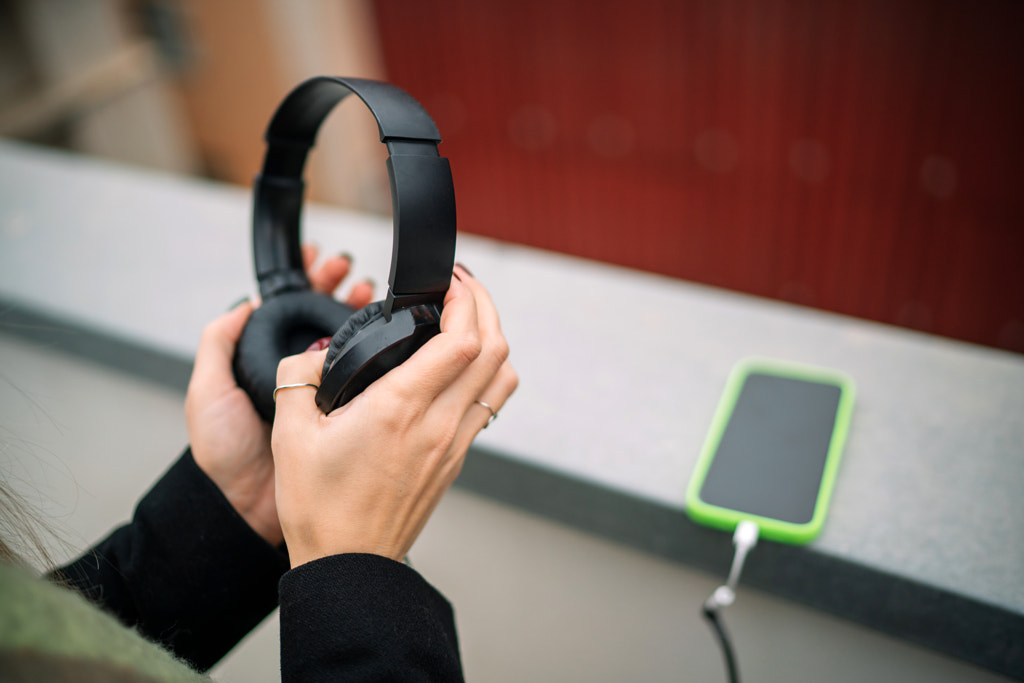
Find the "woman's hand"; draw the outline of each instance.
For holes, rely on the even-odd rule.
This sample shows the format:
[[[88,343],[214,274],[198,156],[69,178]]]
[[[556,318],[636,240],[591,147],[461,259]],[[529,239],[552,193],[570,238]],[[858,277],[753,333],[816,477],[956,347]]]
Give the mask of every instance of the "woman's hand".
[[[500,410],[519,382],[508,360],[508,346],[500,328],[498,315],[486,290],[459,266],[445,300],[440,332],[404,363],[388,373],[347,404],[325,416],[315,405],[313,388],[295,388],[279,393],[272,439],[277,476],[277,508],[293,567],[322,557],[345,553],[371,553],[399,560],[405,556],[441,498],[458,474],[470,443],[492,415],[478,400]],[[276,384],[319,383],[326,352],[309,352],[281,360]]]
[[[213,321],[205,328],[201,338],[185,401],[186,419],[192,453],[196,463],[218,487],[235,509],[256,532],[273,545],[279,545],[284,538],[278,520],[274,492],[274,464],[270,448],[271,428],[260,419],[246,393],[236,384],[232,369],[232,361],[237,342],[254,306],[246,301]],[[317,269],[312,267],[317,257],[317,248],[308,245],[303,247],[304,263],[314,290],[331,294],[348,274],[352,265],[348,256],[329,257]],[[372,285],[363,281],[354,286],[346,302],[355,308],[365,306],[372,298]]]

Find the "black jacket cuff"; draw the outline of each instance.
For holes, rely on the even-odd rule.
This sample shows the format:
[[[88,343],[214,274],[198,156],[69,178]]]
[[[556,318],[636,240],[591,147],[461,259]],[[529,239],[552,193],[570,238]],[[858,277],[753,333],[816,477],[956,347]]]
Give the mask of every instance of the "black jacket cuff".
[[[189,449],[182,456],[138,503],[132,522],[119,528],[70,565],[57,570],[68,584],[119,618],[201,670],[207,670],[276,607],[278,581],[288,567],[287,556],[270,545],[249,526],[195,462]]]
[[[371,681],[390,680],[413,681],[463,681],[453,614],[446,599],[410,567],[380,556],[365,554],[347,554],[323,558],[300,566],[286,573],[280,580],[282,681]]]

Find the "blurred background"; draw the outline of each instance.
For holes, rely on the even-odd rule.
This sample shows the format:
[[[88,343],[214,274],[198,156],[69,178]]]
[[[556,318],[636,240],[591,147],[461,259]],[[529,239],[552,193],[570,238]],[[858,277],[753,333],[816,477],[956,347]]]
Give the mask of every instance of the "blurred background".
[[[303,78],[321,73],[388,79],[417,97],[436,119],[455,178],[460,230],[1024,353],[1024,5],[1008,0],[966,3],[958,0],[642,0],[333,0],[17,0],[0,3],[0,135],[249,186],[262,160],[262,132],[281,97]],[[324,129],[310,174],[310,197],[320,201],[383,214],[390,210],[386,175],[371,116],[358,107],[342,107]]]
[[[461,231],[1024,353],[1024,4],[1000,0],[265,0],[0,0],[0,136],[248,188],[262,161],[264,128],[283,95],[308,76],[331,74],[387,79],[411,93],[430,110],[444,138],[440,151],[452,161]],[[695,611],[722,577],[640,552],[459,489],[450,492],[416,547],[414,562],[458,607],[462,650],[470,680],[624,680],[721,680],[722,666],[713,639]],[[65,510],[78,548],[104,534],[167,464],[168,446],[188,439],[180,416],[181,392],[49,347],[0,335],[8,393],[2,410],[18,439],[3,455],[25,468],[24,481],[39,483],[40,508]],[[750,588],[730,615],[745,666],[760,680],[996,680],[996,674]],[[332,113],[309,163],[309,196],[319,202],[380,214],[390,212],[387,177],[373,119],[361,106],[345,106]],[[215,672],[223,682],[277,680],[277,619],[273,616]],[[921,482],[956,480],[956,472],[920,473],[907,467],[895,474]],[[972,408],[1009,415],[1014,404]],[[119,453],[116,478],[108,474],[112,452]],[[944,541],[934,541],[935,557],[946,559]],[[38,405],[17,392],[31,386]]]

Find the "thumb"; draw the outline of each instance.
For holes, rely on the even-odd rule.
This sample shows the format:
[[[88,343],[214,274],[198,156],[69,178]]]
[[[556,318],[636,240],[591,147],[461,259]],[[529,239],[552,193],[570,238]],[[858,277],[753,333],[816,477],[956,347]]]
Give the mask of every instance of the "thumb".
[[[222,342],[227,342],[230,346],[230,350],[233,354],[234,347],[237,343],[246,324],[255,307],[251,300],[246,299],[224,314],[220,316],[211,323],[209,327],[213,328],[215,337]]]
[[[194,363],[190,389],[201,394],[211,390],[215,391],[236,385],[231,366],[236,345],[253,309],[253,303],[246,301],[220,316],[207,325],[202,334]]]

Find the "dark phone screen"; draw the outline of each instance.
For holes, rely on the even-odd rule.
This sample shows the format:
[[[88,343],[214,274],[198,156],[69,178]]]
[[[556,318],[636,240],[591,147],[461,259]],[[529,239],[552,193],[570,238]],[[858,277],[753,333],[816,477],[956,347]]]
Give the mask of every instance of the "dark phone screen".
[[[806,524],[812,520],[842,392],[837,385],[780,377],[756,372],[747,375],[709,467],[699,497],[708,504],[796,524]]]

